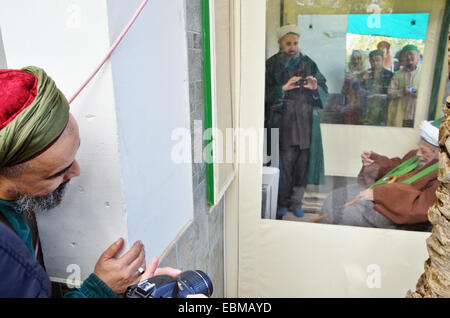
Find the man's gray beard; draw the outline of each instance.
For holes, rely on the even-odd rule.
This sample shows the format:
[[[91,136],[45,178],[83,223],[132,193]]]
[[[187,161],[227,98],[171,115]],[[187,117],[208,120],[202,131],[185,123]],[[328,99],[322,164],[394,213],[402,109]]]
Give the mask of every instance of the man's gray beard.
[[[66,186],[70,180],[62,184],[55,190],[49,194],[44,196],[37,197],[37,196],[24,195],[20,195],[16,201],[16,203],[20,209],[24,212],[39,212],[49,210],[54,208],[60,204],[65,193]]]

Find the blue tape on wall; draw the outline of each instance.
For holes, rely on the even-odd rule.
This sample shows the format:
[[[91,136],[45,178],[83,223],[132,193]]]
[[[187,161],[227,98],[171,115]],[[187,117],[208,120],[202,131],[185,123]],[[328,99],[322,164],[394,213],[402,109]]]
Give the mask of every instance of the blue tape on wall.
[[[429,13],[416,13],[412,14],[380,14],[348,15],[348,33],[362,34],[367,35],[375,35],[413,39],[420,39],[424,40],[426,37],[429,17]]]

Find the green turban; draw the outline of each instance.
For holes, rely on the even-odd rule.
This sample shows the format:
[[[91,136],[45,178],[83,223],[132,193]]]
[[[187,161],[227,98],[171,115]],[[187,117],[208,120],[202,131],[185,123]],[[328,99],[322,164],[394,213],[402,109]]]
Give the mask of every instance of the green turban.
[[[420,53],[420,51],[417,46],[412,44],[407,44],[409,45],[404,46],[402,50],[402,52],[411,51],[415,51]]]
[[[0,167],[10,167],[28,160],[44,151],[56,141],[66,127],[69,117],[69,105],[65,97],[45,71],[37,67],[27,67],[20,70],[0,70]]]

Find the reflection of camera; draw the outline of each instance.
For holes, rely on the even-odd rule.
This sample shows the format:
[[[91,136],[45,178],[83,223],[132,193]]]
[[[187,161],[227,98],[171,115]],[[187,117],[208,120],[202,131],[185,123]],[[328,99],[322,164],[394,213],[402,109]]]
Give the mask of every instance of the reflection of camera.
[[[194,294],[203,294],[209,297],[212,295],[213,291],[212,283],[209,277],[203,272],[199,270],[194,271],[187,271],[182,273],[176,278],[166,275],[156,276],[140,283],[138,285],[130,286],[125,293],[125,298],[186,298],[187,295]]]
[[[308,79],[302,79],[296,82],[297,87],[298,86],[303,87],[307,85],[308,83]]]

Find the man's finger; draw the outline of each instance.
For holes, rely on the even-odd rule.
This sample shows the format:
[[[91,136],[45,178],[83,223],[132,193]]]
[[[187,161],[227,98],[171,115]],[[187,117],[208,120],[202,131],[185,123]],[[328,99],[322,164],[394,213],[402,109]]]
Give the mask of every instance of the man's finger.
[[[123,246],[123,238],[119,238],[119,239],[105,250],[101,256],[101,258],[108,259],[112,258],[120,251]]]
[[[134,245],[119,259],[122,261],[126,263],[127,264],[131,264],[140,254],[143,248],[141,241],[138,241],[134,243]]]
[[[155,276],[155,272],[158,266],[159,262],[159,261],[158,257],[153,257],[153,258],[147,267],[141,278],[141,281],[151,278],[154,276]]]
[[[169,267],[164,267],[166,268],[159,268],[155,270],[154,276],[164,275],[168,275],[172,277],[176,277],[180,275],[183,272],[180,270]]]
[[[130,263],[130,269],[133,271],[138,271],[140,276],[141,274],[142,273],[137,270],[141,267],[145,268],[145,251],[143,248],[140,253],[136,259]]]

